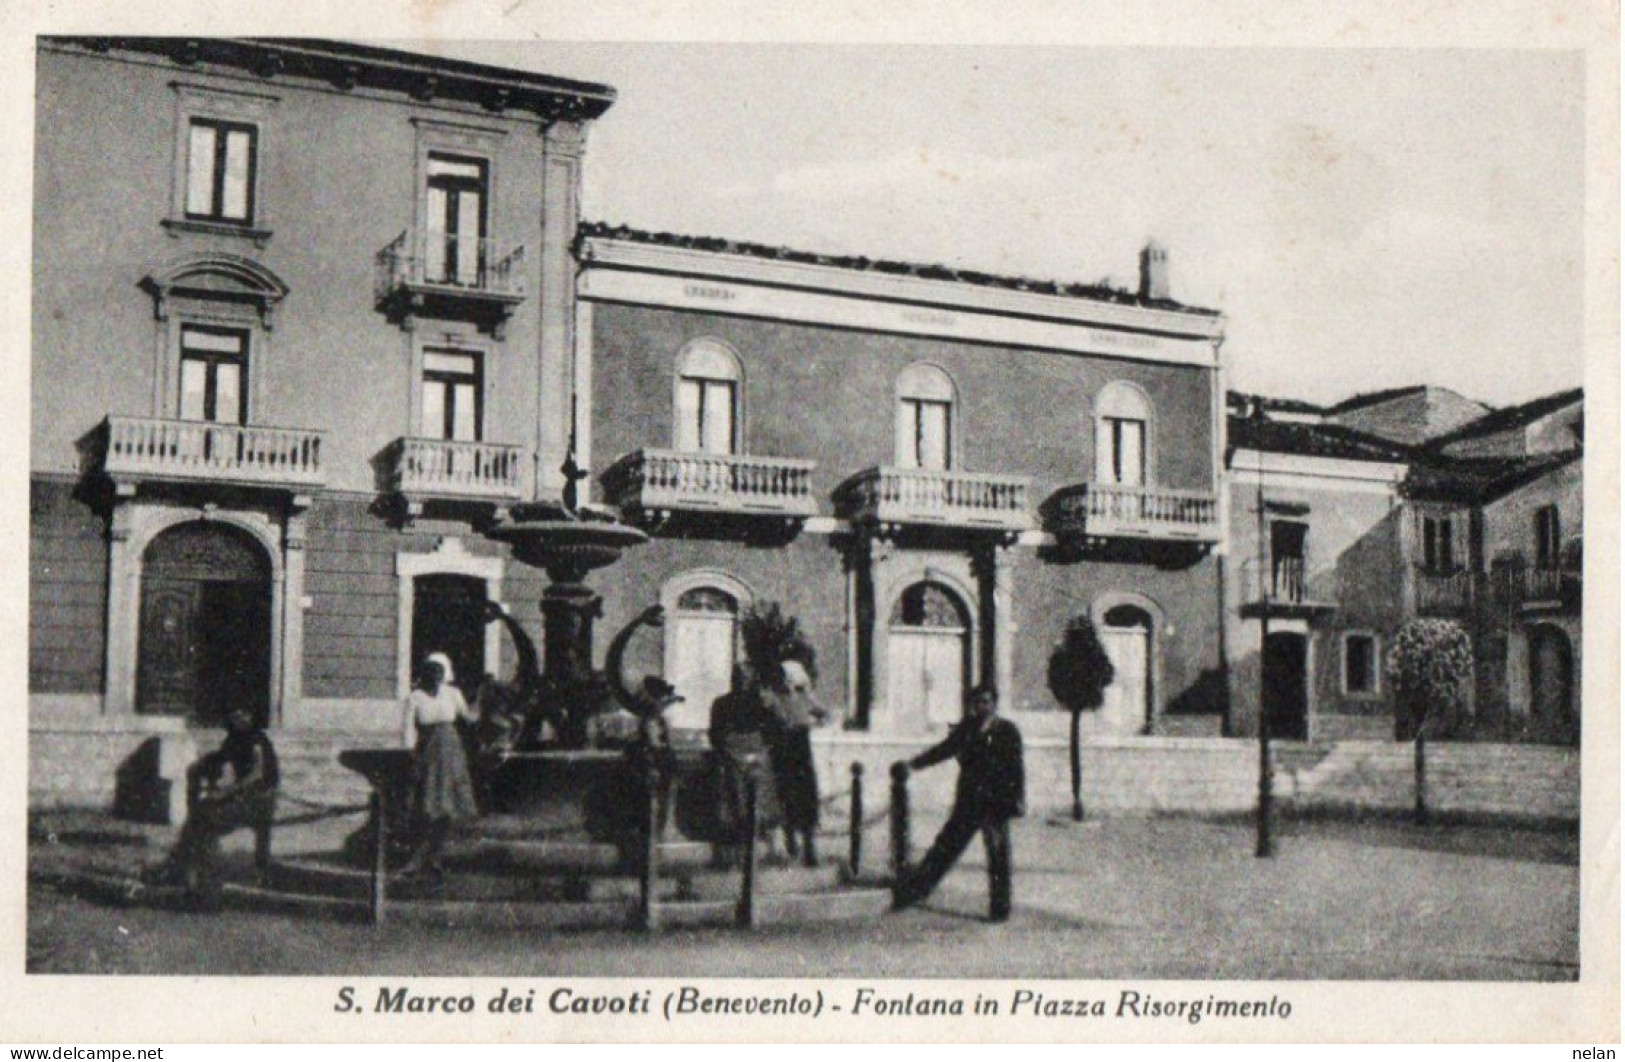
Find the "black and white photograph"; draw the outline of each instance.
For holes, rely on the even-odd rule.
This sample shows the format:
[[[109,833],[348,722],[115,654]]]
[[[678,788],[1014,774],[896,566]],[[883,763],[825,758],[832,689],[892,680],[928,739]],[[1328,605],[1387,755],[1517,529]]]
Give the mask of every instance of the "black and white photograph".
[[[383,18],[34,17],[11,52],[24,194],[9,213],[28,296],[6,317],[17,590],[16,822],[14,999],[111,995],[95,1025],[128,1042],[162,1029],[173,1039],[740,1039],[899,1039],[1423,1039],[1619,1040],[1617,11],[1593,4],[1497,5],[1472,33],[1425,5],[1432,36],[1369,4],[1328,30],[1144,25],[1125,7],[1100,27],[1017,4],[1010,22],[930,27],[931,4],[869,26],[845,8],[804,28],[572,16],[508,4],[403,5]],[[211,1017],[152,1008],[182,982],[220,995]]]

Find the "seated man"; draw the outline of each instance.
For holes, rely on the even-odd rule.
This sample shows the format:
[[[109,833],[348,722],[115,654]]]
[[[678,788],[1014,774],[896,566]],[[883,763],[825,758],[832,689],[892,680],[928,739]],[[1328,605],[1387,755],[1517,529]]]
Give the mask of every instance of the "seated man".
[[[277,756],[269,739],[247,710],[236,709],[227,715],[227,735],[220,748],[199,759],[188,771],[188,817],[167,863],[159,870],[159,877],[183,883],[192,899],[205,909],[219,906],[218,839],[244,827],[255,831],[255,867],[262,880],[270,868],[270,836],[275,814],[279,776]]]

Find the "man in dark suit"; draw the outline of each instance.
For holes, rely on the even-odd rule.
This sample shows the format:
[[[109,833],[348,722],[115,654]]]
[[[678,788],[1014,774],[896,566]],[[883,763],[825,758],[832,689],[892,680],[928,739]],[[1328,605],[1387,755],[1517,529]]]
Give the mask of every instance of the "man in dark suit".
[[[894,907],[900,909],[917,903],[929,895],[979,831],[982,835],[988,860],[991,922],[1004,922],[1010,917],[1012,888],[1009,819],[1025,815],[1025,781],[1021,733],[1014,724],[997,716],[997,691],[984,684],[970,691],[963,718],[941,743],[900,765],[905,778],[908,770],[925,768],[954,757],[960,764],[953,810],[935,841],[918,866],[904,873],[895,886]]]

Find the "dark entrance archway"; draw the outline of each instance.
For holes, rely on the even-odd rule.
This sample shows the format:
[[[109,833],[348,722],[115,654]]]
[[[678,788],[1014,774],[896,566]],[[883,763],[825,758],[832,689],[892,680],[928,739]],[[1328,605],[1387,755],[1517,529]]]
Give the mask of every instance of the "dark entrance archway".
[[[1573,695],[1574,670],[1572,648],[1565,633],[1555,627],[1537,626],[1529,631],[1529,661],[1530,709],[1533,716],[1549,722],[1567,724],[1574,722]]]
[[[1293,740],[1306,740],[1308,729],[1307,655],[1308,641],[1304,634],[1292,632],[1271,632],[1267,638],[1263,656],[1264,720],[1271,737]]]
[[[430,574],[415,577],[413,587],[411,659],[414,674],[418,663],[431,653],[444,652],[452,662],[456,685],[466,691],[472,690],[487,669],[485,654],[485,609],[488,597],[486,582],[478,577],[453,574]]]
[[[262,546],[246,532],[219,522],[181,524],[158,535],[148,546],[143,557],[137,680],[137,711],[144,714],[179,716],[198,726],[219,726],[230,709],[246,708],[262,726],[269,721],[271,666],[271,564]]]

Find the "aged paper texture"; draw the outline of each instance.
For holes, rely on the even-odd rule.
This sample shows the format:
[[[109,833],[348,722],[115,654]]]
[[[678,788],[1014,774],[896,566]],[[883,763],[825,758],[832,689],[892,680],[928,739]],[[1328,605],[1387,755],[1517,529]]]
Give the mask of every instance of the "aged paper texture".
[[[1253,3],[751,4],[433,0],[391,5],[1,2],[5,294],[1,294],[5,567],[3,933],[0,1023],[12,1043],[646,1041],[1617,1042],[1619,1038],[1618,9],[1592,1]],[[218,745],[232,705],[266,727],[282,758],[273,863],[256,867],[248,832],[225,843],[223,912],[199,913],[157,866],[185,814],[186,764]],[[479,788],[486,832],[448,840],[449,879],[387,876],[390,901],[369,909],[369,860],[404,859],[370,831],[359,749],[374,781],[416,762],[415,823]],[[1468,678],[1419,753],[1400,701],[1413,620],[1445,620]],[[435,650],[492,726],[510,704],[519,734],[396,750],[407,691],[419,734],[454,735],[420,663]],[[501,779],[516,762],[583,779],[587,833],[565,840]],[[793,853],[739,854],[686,820],[682,795],[708,787],[710,815],[782,815]],[[748,731],[732,712],[767,711],[776,774],[750,784],[691,749]],[[1069,729],[1055,660],[1085,628],[1114,675]],[[997,724],[980,724],[973,688],[991,687],[1025,741],[1025,818]],[[752,700],[741,685],[770,601],[795,617]],[[623,648],[635,681],[613,723],[569,714],[618,680]],[[1259,729],[1273,733],[1270,836],[1256,821]],[[958,827],[968,854],[931,896],[933,860]],[[891,911],[898,814],[916,867]],[[592,773],[611,761],[631,779],[601,808]],[[1000,845],[1014,845],[1014,906],[998,897]],[[966,703],[972,736],[926,763]],[[423,839],[406,869],[432,868],[443,850]],[[635,713],[680,696],[659,728]],[[660,818],[675,843],[635,848]]]

